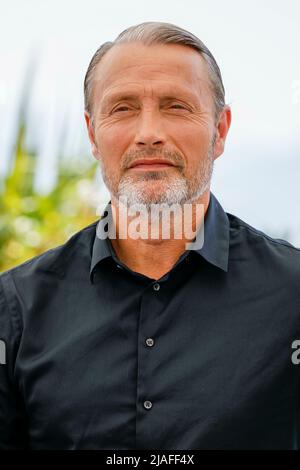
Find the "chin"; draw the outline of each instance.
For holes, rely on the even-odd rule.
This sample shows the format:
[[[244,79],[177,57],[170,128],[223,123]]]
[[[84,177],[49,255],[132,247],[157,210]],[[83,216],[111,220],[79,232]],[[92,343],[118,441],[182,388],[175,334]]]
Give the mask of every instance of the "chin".
[[[189,192],[187,181],[183,178],[162,178],[162,172],[149,172],[147,175],[147,180],[144,178],[138,180],[134,178],[123,178],[120,183],[118,189],[118,196],[127,199],[129,205],[136,204],[143,204],[148,206],[152,204],[179,204],[183,201],[185,201]],[[150,173],[153,177],[148,179]]]

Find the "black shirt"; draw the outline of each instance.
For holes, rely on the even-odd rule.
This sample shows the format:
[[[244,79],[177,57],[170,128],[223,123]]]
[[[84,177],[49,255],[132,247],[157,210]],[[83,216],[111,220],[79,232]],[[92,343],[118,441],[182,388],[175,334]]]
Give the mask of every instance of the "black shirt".
[[[132,271],[117,258],[110,241],[95,237],[98,221],[78,232],[63,245],[50,250],[0,275],[0,339],[6,343],[6,364],[0,365],[0,448],[67,449],[294,449],[300,448],[299,383],[300,366],[292,362],[293,342],[300,339],[300,250],[285,241],[271,238],[230,213],[225,212],[212,192],[204,226],[204,247],[198,251],[186,250],[169,272],[157,280]]]

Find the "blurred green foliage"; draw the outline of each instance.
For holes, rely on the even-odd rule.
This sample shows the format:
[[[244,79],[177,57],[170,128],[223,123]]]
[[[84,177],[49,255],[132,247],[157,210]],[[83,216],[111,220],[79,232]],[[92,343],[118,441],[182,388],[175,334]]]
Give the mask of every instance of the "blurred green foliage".
[[[4,271],[29,259],[55,246],[62,244],[77,231],[98,219],[95,208],[89,201],[89,195],[92,190],[92,182],[96,168],[96,163],[83,172],[81,168],[64,163],[59,169],[59,176],[55,189],[47,196],[34,193],[33,182],[36,160],[35,155],[27,153],[23,146],[24,126],[21,125],[16,145],[15,160],[13,164],[13,170],[4,183],[4,190],[1,195],[0,204],[0,271]]]

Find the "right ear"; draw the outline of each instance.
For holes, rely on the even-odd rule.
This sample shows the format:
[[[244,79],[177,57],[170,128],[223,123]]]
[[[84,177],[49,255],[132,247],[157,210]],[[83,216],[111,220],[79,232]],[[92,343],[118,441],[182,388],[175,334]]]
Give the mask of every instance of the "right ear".
[[[87,111],[84,111],[84,117],[86,122],[89,139],[91,144],[91,148],[93,156],[98,160],[101,158],[96,145],[94,131],[92,121],[92,119],[90,115]]]

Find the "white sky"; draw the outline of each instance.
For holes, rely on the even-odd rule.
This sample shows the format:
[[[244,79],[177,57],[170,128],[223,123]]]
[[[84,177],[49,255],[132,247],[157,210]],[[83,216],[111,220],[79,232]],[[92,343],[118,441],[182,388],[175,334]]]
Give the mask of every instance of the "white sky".
[[[300,173],[299,153],[300,145],[300,1],[255,0],[250,2],[238,0],[188,0],[184,2],[171,0],[152,0],[148,2],[133,0],[122,1],[68,0],[0,0],[0,64],[0,175],[8,171],[21,89],[29,62],[35,60],[36,73],[27,79],[32,88],[28,111],[29,125],[27,143],[39,152],[39,168],[36,186],[42,192],[47,192],[55,182],[56,164],[61,149],[66,156],[90,154],[83,116],[83,78],[92,55],[102,42],[113,39],[126,27],[144,21],[165,21],[174,23],[195,33],[213,53],[221,69],[226,91],[226,100],[232,106],[233,120],[224,154],[216,162],[212,185],[212,190],[228,212],[234,213],[249,223],[273,236],[280,236],[289,230],[289,239],[300,246],[300,217],[298,207],[300,188],[298,181]]]

